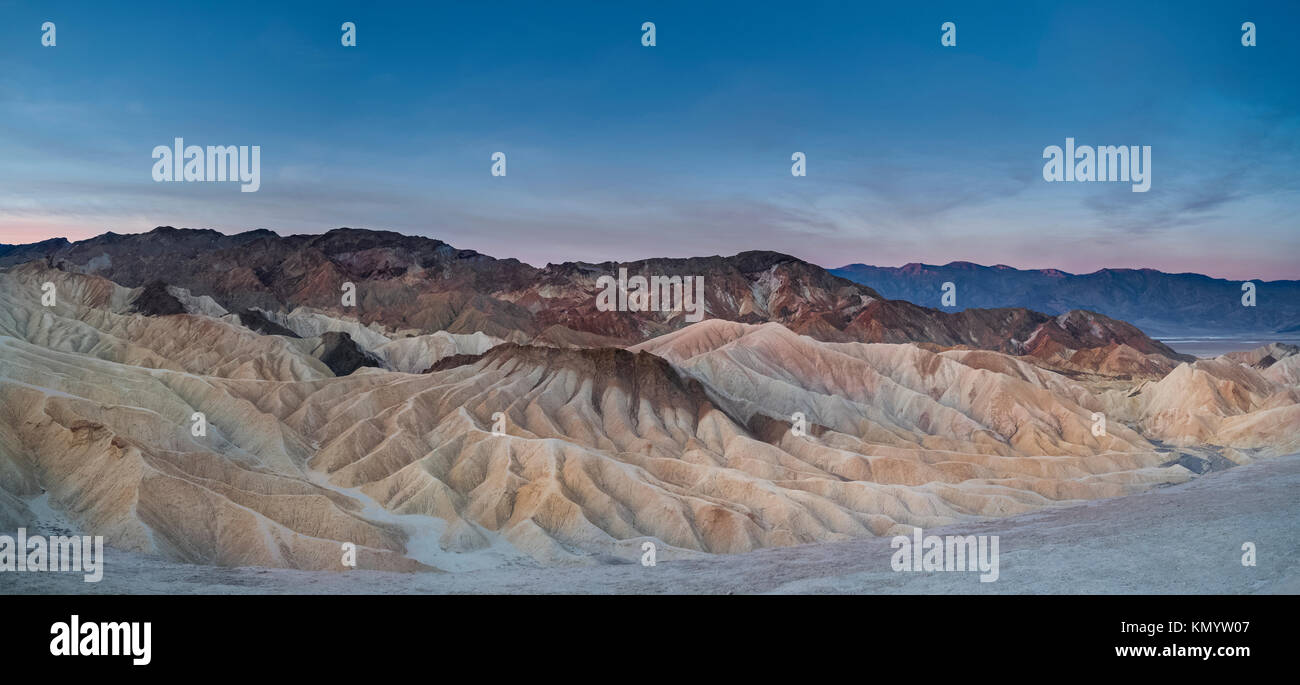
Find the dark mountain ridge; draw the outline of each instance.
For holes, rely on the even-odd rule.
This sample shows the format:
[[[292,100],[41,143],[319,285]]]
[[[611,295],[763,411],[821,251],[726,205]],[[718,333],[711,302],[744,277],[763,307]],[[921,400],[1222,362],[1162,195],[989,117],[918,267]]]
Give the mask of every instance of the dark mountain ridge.
[[[95,274],[132,288],[158,281],[211,297],[230,311],[287,311],[304,306],[406,332],[483,333],[524,343],[543,334],[553,340],[636,343],[689,325],[684,311],[602,311],[597,305],[597,280],[625,268],[630,275],[704,276],[705,316],[747,323],[778,322],[801,334],[829,342],[916,342],[994,350],[1015,354],[1039,354],[1066,361],[1079,350],[1126,346],[1143,355],[1157,355],[1171,362],[1187,359],[1128,324],[1086,311],[1055,316],[1020,307],[944,311],[884,297],[875,290],[788,255],[769,251],[748,251],[729,257],[657,258],[628,262],[569,262],[537,268],[514,259],[498,259],[429,238],[345,227],[321,234],[282,236],[264,229],[229,235],[210,230],[161,227],[147,233],[127,235],[109,233],[80,242],[50,241],[7,249],[0,257],[0,267],[39,259],[62,269]],[[356,306],[343,306],[340,296],[347,282],[356,285]]]

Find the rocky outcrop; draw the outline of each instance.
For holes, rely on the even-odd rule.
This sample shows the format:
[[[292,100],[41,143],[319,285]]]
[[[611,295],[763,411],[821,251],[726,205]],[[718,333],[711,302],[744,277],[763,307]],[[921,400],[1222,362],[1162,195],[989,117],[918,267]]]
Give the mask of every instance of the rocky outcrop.
[[[346,376],[363,367],[369,367],[378,368],[382,366],[380,362],[357,345],[346,332],[330,332],[322,333],[319,344],[312,354],[323,363],[337,376]]]
[[[236,315],[242,324],[252,330],[265,335],[279,335],[296,338],[302,337],[293,331],[268,319],[264,313],[257,309],[246,309],[239,311]]]
[[[149,316],[165,316],[185,313],[186,309],[178,299],[168,292],[166,284],[159,280],[155,280],[144,286],[131,304],[132,311]]]

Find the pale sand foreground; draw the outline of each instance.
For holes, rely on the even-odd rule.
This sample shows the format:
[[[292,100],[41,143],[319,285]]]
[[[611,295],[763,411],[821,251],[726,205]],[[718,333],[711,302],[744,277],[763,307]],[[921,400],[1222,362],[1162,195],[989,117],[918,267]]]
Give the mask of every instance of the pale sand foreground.
[[[1300,592],[1300,454],[1235,468],[1144,493],[973,524],[930,530],[926,534],[1000,535],[1001,577],[996,583],[980,584],[976,573],[896,573],[891,571],[889,537],[764,550],[740,555],[720,555],[697,560],[661,561],[652,569],[629,563],[585,567],[543,568],[528,563],[466,573],[319,572],[255,568],[235,569],[178,564],[139,554],[109,550],[104,580],[96,585],[81,582],[79,573],[0,573],[0,593],[32,594],[49,593],[640,593],[1166,593],[1191,594]],[[1258,566],[1241,566],[1241,546],[1246,540],[1257,544]]]

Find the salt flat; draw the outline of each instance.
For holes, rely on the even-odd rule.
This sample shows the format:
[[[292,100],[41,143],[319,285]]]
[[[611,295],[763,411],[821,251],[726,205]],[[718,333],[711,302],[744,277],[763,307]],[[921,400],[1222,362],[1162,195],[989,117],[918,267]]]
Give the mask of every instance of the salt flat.
[[[894,573],[890,568],[889,537],[798,546],[659,563],[652,568],[626,562],[584,567],[543,567],[528,561],[467,573],[332,572],[258,568],[225,568],[179,564],[151,556],[108,549],[104,581],[97,584],[82,583],[79,574],[0,573],[0,592],[12,594],[75,593],[313,593],[584,593],[746,594],[959,593],[1149,593],[1206,594],[1300,593],[1300,454],[1257,462],[1138,494],[975,523],[926,530],[927,534],[1000,535],[1000,579],[983,585],[974,573]],[[1259,554],[1257,567],[1241,566],[1241,544],[1254,541]]]

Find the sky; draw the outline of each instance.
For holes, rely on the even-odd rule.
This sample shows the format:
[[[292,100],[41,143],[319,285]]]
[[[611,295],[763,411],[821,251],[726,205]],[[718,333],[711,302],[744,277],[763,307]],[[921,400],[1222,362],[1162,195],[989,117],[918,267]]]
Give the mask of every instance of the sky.
[[[147,231],[158,225],[316,234],[340,226],[395,230],[533,264],[713,255],[765,248],[827,266],[963,261],[1085,273],[1106,267],[1152,268],[1236,279],[1300,279],[1300,2],[644,2],[342,3],[0,2],[0,244]],[[1152,189],[1136,194],[1128,183],[1049,183],[1043,179],[1043,149],[1071,137],[1080,145],[1151,145]],[[262,187],[244,194],[235,183],[155,183],[152,150],[179,137],[198,145],[259,145]],[[806,153],[807,176],[791,176],[791,154]],[[356,47],[340,45],[344,21],[356,23]],[[1256,47],[1240,44],[1245,20],[1256,23]],[[955,23],[957,45],[941,46],[941,24]],[[496,151],[507,153],[507,175],[489,173]],[[56,46],[40,44],[45,21],[56,23]],[[645,21],[655,22],[656,46],[641,45]]]

